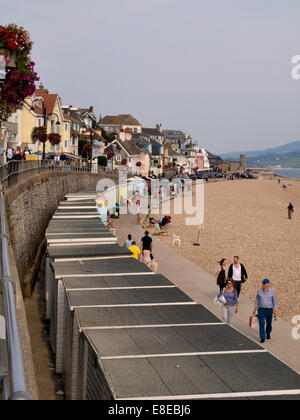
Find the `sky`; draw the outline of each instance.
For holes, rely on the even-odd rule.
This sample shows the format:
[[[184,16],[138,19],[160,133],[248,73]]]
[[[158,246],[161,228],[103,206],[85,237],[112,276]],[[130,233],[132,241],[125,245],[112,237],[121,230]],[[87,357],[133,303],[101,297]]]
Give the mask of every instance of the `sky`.
[[[53,0],[47,3],[36,0],[15,0],[11,2],[0,0],[0,26],[13,22],[28,29],[34,43],[32,57],[41,80],[50,93],[59,93],[64,104],[82,107],[94,106],[96,115],[114,115],[130,113],[146,127],[155,127],[156,123],[161,123],[163,128],[183,130],[188,133],[211,152],[219,154],[234,151],[263,149],[277,146],[300,139],[300,80],[294,80],[291,76],[293,56],[300,55],[300,0],[184,0]]]

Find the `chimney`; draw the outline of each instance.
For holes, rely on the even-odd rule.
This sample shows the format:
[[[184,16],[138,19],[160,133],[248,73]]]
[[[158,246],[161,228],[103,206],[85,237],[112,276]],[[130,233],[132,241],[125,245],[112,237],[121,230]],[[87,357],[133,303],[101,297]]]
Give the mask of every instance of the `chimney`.
[[[92,106],[90,106],[89,111],[91,113],[95,112],[94,111],[94,107]]]
[[[100,122],[102,119],[102,114],[100,114],[99,119]]]

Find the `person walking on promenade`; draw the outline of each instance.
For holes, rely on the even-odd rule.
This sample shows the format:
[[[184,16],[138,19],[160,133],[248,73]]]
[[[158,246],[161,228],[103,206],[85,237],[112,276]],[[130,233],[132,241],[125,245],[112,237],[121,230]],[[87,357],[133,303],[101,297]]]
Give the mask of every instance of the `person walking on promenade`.
[[[258,315],[260,330],[260,335],[261,343],[265,343],[266,336],[269,341],[271,338],[272,328],[273,314],[276,320],[278,306],[275,291],[270,286],[270,282],[268,279],[264,279],[262,283],[262,288],[258,291],[257,296],[255,302],[255,307],[253,312],[253,316],[255,316],[258,309]]]
[[[292,219],[292,215],[294,211],[294,205],[293,207],[292,203],[290,203],[287,209],[288,209],[288,218],[291,219]]]
[[[10,146],[12,145],[9,145],[6,151],[6,158],[7,162],[11,161],[13,159],[14,153],[14,149]]]
[[[25,146],[25,148],[23,152],[23,159],[26,160],[27,156],[28,156],[32,153],[31,152],[28,146]]]
[[[17,147],[14,153],[13,160],[15,160],[19,161],[23,160],[23,153],[20,146],[17,146]]]
[[[141,251],[140,250],[138,246],[137,246],[135,241],[132,241],[132,245],[128,248],[132,253],[133,255],[131,256],[137,260],[140,260]]]
[[[150,260],[147,265],[154,273],[157,273],[158,271],[158,265],[154,258],[153,254],[150,254]]]
[[[222,289],[217,297],[219,299],[220,299],[222,295],[225,299],[226,303],[223,303],[222,308],[222,318],[224,322],[231,326],[233,321],[233,317],[234,313],[238,314],[238,303],[239,303],[237,290],[234,287],[234,282],[231,278],[227,280],[227,286]]]
[[[221,292],[222,290],[222,289],[226,287],[226,266],[227,264],[226,259],[223,258],[219,263],[220,267],[220,271],[217,278],[217,284],[219,287]]]
[[[152,239],[149,235],[149,231],[145,231],[145,235],[141,240],[141,245],[143,260],[143,261],[146,265],[150,260],[150,255],[152,252]]]
[[[246,282],[247,278],[248,280],[248,275],[244,265],[239,262],[239,257],[235,256],[233,261],[235,261],[230,266],[228,273],[228,278],[232,278],[234,280],[236,289],[237,289],[238,294],[238,298],[240,296],[241,290],[241,285]]]

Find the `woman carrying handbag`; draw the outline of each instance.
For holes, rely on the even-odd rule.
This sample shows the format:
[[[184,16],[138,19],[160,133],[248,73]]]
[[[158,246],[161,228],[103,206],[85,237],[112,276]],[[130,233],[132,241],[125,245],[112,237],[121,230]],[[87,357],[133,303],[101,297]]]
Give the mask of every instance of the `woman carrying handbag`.
[[[231,326],[233,321],[233,316],[238,313],[238,295],[237,291],[234,287],[234,282],[232,279],[228,279],[227,282],[227,286],[222,289],[217,297],[219,301],[223,303],[222,308],[222,318],[224,322]]]

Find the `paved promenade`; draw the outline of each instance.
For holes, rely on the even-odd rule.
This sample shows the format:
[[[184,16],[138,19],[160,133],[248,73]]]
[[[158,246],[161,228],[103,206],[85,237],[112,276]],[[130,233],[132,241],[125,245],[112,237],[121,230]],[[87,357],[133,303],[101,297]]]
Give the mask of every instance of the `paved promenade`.
[[[221,318],[221,307],[212,302],[218,291],[215,277],[188,260],[171,248],[162,243],[157,236],[151,236],[154,240],[153,247],[153,254],[159,266],[158,273],[165,275],[168,279],[174,283],[198,303],[202,304],[214,314]],[[271,341],[266,342],[263,346],[273,355],[300,374],[300,340],[294,340],[291,335],[292,331],[292,327],[279,317],[275,323]],[[250,315],[252,315],[254,303],[249,299],[242,295],[240,299],[240,306],[239,313],[235,317],[233,327],[255,341],[259,342],[259,334],[258,329],[250,329],[248,325]],[[143,230],[137,225],[136,216],[127,215],[113,221],[117,231],[117,236],[121,245],[123,245],[129,233],[133,234],[133,238],[140,247],[140,241],[143,235]],[[201,252],[201,245],[198,250]]]

